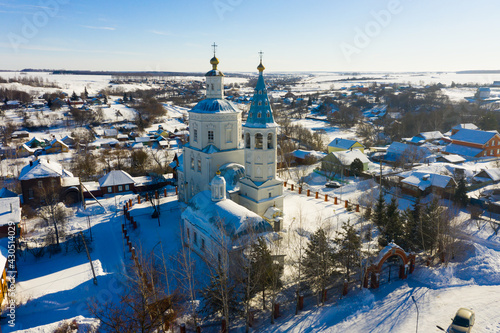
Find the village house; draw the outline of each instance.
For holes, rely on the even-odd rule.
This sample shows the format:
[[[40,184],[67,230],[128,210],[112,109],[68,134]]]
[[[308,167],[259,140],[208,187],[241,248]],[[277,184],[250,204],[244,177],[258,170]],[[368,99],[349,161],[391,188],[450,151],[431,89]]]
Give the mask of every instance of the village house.
[[[477,126],[472,123],[464,123],[454,126],[451,130],[451,135],[452,135],[456,134],[459,130],[464,129],[477,130],[478,128]]]
[[[473,177],[473,181],[477,183],[496,183],[500,181],[500,168],[494,168],[490,169],[486,169],[482,170],[474,175]]]
[[[113,170],[101,178],[99,180],[100,189],[102,194],[111,194],[131,191],[135,191],[135,182],[133,178],[127,172],[120,170]]]
[[[19,178],[21,184],[23,199],[23,203],[35,206],[46,203],[50,201],[64,201],[68,203],[73,203],[79,201],[80,197],[79,183],[79,179],[74,177],[72,173],[62,167],[59,163],[44,159],[39,159],[31,162],[22,169]]]
[[[347,175],[347,172],[350,168],[355,159],[359,159],[363,165],[363,171],[368,170],[369,160],[365,154],[357,149],[352,150],[344,151],[336,151],[328,154],[322,161],[321,169],[327,172],[340,171],[337,169],[342,169]]]
[[[446,147],[446,153],[457,154],[467,158],[476,158],[490,156],[500,156],[500,136],[498,132],[494,131],[486,131],[467,129],[462,129],[450,137],[452,143]]]
[[[343,151],[357,149],[364,153],[364,148],[365,148],[362,144],[355,140],[351,140],[339,138],[336,138],[328,144],[328,153],[330,153],[336,151]]]
[[[450,199],[455,192],[455,189],[457,185],[454,179],[450,176],[427,172],[412,171],[403,172],[397,175],[399,179],[400,185],[403,193],[416,197],[424,196],[432,193],[433,194],[443,198]]]
[[[58,139],[53,139],[48,146],[46,146],[44,150],[49,154],[54,153],[64,153],[69,152],[69,147],[65,143]]]

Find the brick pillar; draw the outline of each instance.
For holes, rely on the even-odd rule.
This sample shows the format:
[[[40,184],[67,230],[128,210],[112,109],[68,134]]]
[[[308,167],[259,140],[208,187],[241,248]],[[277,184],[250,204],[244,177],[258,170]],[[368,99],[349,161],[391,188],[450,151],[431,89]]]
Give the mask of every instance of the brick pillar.
[[[315,194],[315,198],[318,199],[319,197],[319,192],[316,192]]]
[[[159,196],[158,191],[155,191],[155,199],[158,199]]]
[[[283,184],[285,188],[287,185],[287,181],[284,181]]]
[[[138,204],[141,204],[141,198],[139,194],[137,197]]]
[[[307,196],[310,196],[310,189],[307,189]]]
[[[300,295],[299,298],[298,302],[298,306],[299,310],[303,310],[304,306],[304,296]]]
[[[167,197],[167,190],[165,187],[164,192],[164,197]]]
[[[356,206],[356,212],[358,212],[359,214],[360,210],[359,205],[358,203]]]
[[[348,206],[348,200],[345,200],[345,207],[347,210]]]
[[[176,185],[175,190],[175,194],[178,195],[178,188]]]
[[[334,199],[334,204],[337,205],[338,203],[338,199],[336,196]]]
[[[291,184],[291,191],[294,191],[294,184]]]
[[[146,192],[145,196],[145,200],[148,201],[149,201],[149,196],[147,192]]]
[[[302,192],[302,188],[300,185],[298,192],[300,195]]]
[[[324,199],[326,203],[328,200],[328,196],[329,195],[325,194],[325,198]]]

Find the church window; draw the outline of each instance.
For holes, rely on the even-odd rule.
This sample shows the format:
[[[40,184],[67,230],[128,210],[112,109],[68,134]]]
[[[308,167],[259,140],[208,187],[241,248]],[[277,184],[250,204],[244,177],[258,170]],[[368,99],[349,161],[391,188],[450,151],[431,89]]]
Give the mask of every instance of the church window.
[[[195,129],[194,128],[193,135],[194,142],[197,142],[198,140],[198,131],[199,130]]]
[[[272,133],[268,133],[267,140],[267,147],[268,149],[272,149],[273,147],[273,137]]]
[[[227,130],[226,128],[226,141],[227,143],[231,143],[232,141],[232,129],[228,128]]]
[[[245,135],[245,148],[250,148],[250,135],[251,134],[247,133]]]
[[[252,105],[255,105],[255,101],[252,101]]]
[[[258,103],[258,106],[261,106],[262,104],[262,102],[260,100]]]
[[[263,113],[259,112],[257,114],[257,118],[261,118],[262,114]],[[260,102],[259,101],[259,103],[260,103]]]
[[[198,172],[201,172],[201,159],[198,159],[197,162],[197,168]]]
[[[272,193],[270,192],[269,191],[268,197],[271,198]]]
[[[258,95],[262,94],[262,90],[259,90],[258,94],[260,94]]]
[[[209,143],[213,143],[214,139],[214,131],[209,130],[208,133],[208,141]]]
[[[269,117],[270,119],[270,113],[268,110],[266,115],[268,119]],[[267,102],[266,101],[266,103],[267,103]]]
[[[266,107],[268,105],[268,101],[266,99],[265,103]]]
[[[255,149],[263,149],[263,135],[261,133],[257,133],[255,136]]]
[[[195,158],[191,157],[191,169],[194,170],[194,159]]]

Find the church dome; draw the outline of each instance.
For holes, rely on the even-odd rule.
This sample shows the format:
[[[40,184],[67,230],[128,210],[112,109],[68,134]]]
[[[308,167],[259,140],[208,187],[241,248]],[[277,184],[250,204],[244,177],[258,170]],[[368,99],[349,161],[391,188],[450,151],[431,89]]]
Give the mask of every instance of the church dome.
[[[225,199],[226,191],[226,183],[225,179],[221,175],[219,170],[216,175],[212,180],[210,184],[212,201],[220,201]]]
[[[215,65],[215,66],[219,64],[219,62],[218,58],[214,56],[210,61],[210,64]]]
[[[229,101],[222,99],[207,98],[201,101],[195,106],[193,108],[190,112],[201,113],[239,113],[241,112],[235,104]]]

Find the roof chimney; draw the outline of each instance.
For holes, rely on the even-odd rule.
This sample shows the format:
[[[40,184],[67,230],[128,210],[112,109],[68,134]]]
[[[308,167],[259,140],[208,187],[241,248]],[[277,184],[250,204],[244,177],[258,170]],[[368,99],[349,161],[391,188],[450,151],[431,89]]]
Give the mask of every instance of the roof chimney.
[[[34,166],[33,165],[33,161],[30,161],[30,167]]]

